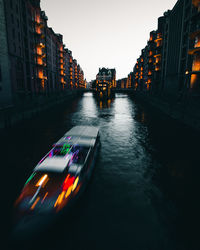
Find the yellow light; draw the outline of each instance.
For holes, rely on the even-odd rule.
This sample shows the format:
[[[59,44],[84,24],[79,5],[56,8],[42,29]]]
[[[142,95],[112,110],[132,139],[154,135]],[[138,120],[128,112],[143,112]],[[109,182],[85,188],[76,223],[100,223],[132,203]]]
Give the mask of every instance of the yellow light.
[[[48,175],[46,173],[44,176],[40,178],[40,179],[35,186],[41,186],[43,184],[47,184],[45,183],[44,182],[45,182],[46,178],[47,180]]]
[[[72,190],[73,192],[77,186],[79,179],[79,177],[77,177],[73,185]]]
[[[65,198],[67,198],[71,193],[73,186],[72,184],[68,189],[66,193]]]
[[[55,207],[61,203],[64,197],[65,193],[65,191],[62,191],[62,192],[58,197],[54,205],[54,207]]]

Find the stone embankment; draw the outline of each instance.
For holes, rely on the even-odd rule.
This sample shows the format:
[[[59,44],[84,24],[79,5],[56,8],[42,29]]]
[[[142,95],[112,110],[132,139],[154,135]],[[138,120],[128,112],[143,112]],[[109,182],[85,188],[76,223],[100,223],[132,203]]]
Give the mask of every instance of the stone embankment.
[[[82,91],[80,90],[69,90],[64,93],[60,93],[55,95],[47,96],[41,96],[36,98],[25,100],[20,102],[20,104],[13,106],[12,105],[0,108],[0,127],[1,129],[11,127],[15,124],[24,120],[33,118],[43,112],[51,109],[68,102],[76,98],[81,95],[82,95]]]

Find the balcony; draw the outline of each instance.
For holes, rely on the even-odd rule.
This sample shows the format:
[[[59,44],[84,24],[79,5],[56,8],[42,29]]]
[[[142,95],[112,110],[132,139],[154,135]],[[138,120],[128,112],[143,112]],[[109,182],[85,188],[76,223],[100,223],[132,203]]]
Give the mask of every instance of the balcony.
[[[161,57],[161,54],[157,54],[153,56],[156,57],[154,58]]]
[[[193,55],[200,52],[200,47],[194,47],[194,48],[189,50],[188,53],[189,55]]]
[[[47,76],[37,76],[37,79],[42,80],[47,80],[48,79]]]

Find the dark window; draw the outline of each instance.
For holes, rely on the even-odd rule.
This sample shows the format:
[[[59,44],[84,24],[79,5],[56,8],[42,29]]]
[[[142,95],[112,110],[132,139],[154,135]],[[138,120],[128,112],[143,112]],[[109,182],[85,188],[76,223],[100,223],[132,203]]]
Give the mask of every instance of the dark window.
[[[12,29],[13,40],[14,38],[15,40],[15,29]]]
[[[14,23],[14,17],[12,13],[11,15],[11,21],[13,25]]]
[[[0,83],[2,80],[2,75],[1,68],[1,64],[0,66]]]
[[[16,45],[17,44],[13,43],[13,47],[15,54],[16,52]]]
[[[26,74],[29,75],[30,75],[30,67],[28,63],[26,63]]]
[[[10,0],[10,7],[13,8],[13,0]]]
[[[27,88],[30,92],[31,90],[31,79],[29,78],[27,78]]]

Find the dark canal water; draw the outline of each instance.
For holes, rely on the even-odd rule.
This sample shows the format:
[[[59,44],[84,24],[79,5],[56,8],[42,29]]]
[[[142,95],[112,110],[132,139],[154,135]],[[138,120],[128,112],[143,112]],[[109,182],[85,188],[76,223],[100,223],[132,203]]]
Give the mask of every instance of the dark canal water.
[[[5,131],[1,131],[1,158],[3,159],[1,180],[3,185],[1,190],[4,227],[4,231],[8,235],[12,227],[11,218],[13,204],[27,178],[36,164],[63,134],[74,125],[94,125],[100,127],[101,141],[101,147],[91,181],[83,195],[68,214],[64,214],[52,227],[42,233],[42,237],[24,243],[24,249],[31,249],[108,250],[128,249],[143,250],[193,250],[200,249],[199,237],[200,227],[200,192],[200,156],[199,137],[196,132],[184,127],[168,118],[138,104],[131,97],[119,93],[110,103],[98,103],[90,93],[86,93],[82,97],[49,113]],[[23,249],[8,240],[6,244],[8,249]]]

